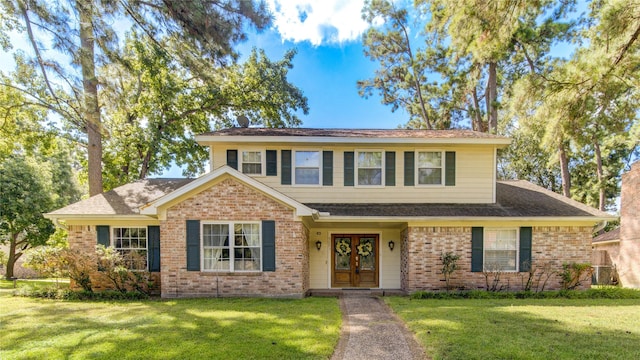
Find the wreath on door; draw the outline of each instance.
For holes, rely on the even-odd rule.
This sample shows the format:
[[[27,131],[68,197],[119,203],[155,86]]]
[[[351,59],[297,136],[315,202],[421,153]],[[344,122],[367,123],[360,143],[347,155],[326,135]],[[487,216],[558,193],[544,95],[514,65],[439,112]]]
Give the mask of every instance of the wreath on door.
[[[371,242],[364,242],[357,246],[358,254],[363,257],[365,257],[371,255],[373,248]]]
[[[335,246],[335,250],[338,254],[342,256],[346,256],[350,255],[351,251],[351,246],[349,240],[344,239],[336,242]]]

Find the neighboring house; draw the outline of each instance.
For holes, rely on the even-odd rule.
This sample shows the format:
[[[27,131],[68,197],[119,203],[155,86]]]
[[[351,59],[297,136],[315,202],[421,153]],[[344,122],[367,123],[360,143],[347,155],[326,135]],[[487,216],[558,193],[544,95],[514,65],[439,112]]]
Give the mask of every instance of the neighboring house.
[[[461,256],[452,279],[454,286],[469,289],[485,288],[487,282],[482,270],[499,270],[501,285],[518,290],[528,269],[549,266],[558,271],[565,262],[589,263],[591,258],[591,235],[594,227],[614,217],[524,181],[496,181],[497,151],[510,145],[509,138],[465,130],[374,130],[233,128],[196,136],[197,142],[210,148],[210,171],[197,179],[152,179],[135,182],[47,214],[52,219],[68,228],[70,247],[91,252],[97,243],[114,246],[123,252],[138,250],[148,254],[147,266],[160,280],[162,297],[213,296],[261,296],[300,297],[319,291],[354,288],[410,292],[445,288],[439,256],[448,250]],[[551,278],[546,288],[560,288],[560,277]]]
[[[632,165],[630,171],[622,175],[622,182],[620,212],[620,227],[609,232],[599,235],[593,239],[593,264],[598,268],[614,267],[621,284],[625,287],[640,288],[640,160]]]

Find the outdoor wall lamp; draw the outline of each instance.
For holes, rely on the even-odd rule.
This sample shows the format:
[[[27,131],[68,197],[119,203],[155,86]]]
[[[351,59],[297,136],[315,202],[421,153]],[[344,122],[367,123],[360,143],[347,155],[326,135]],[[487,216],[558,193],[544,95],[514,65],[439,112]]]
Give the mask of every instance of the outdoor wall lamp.
[[[321,249],[322,243],[319,239],[315,244],[318,251]]]
[[[389,249],[392,251],[393,251],[395,245],[394,240],[393,242],[392,240],[388,242]]]

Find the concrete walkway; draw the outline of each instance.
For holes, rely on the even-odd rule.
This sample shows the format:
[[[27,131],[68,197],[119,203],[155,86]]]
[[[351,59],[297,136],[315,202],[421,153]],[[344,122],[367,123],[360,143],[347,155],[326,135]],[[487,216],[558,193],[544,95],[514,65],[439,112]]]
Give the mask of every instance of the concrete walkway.
[[[356,297],[341,297],[340,304],[343,315],[343,323],[339,342],[331,360],[354,360],[361,359],[365,360],[378,359],[409,360],[426,358],[424,351],[403,323],[380,298],[369,296],[360,296]]]

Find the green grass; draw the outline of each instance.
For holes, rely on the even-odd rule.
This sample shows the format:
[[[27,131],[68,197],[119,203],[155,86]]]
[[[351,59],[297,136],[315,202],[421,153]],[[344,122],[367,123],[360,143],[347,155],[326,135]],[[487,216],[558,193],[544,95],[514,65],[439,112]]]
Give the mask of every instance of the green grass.
[[[56,287],[56,283],[60,289],[67,289],[69,286],[69,279],[58,279],[56,282],[56,279],[21,279],[16,281],[16,289],[25,288],[25,287],[37,289]],[[2,279],[0,282],[0,290],[14,290],[14,282]],[[3,295],[10,294],[10,292],[1,292],[0,296]]]
[[[426,349],[427,354],[435,359],[640,359],[640,299],[507,299],[419,300],[395,297],[384,299],[406,323]]]
[[[190,359],[194,358],[217,359],[272,359],[295,358],[323,359],[330,357],[339,337],[341,316],[337,300],[333,298],[308,298],[299,300],[257,299],[195,299],[97,302],[63,301],[17,297],[12,296],[13,284],[5,281],[0,284],[0,359],[59,359],[63,358],[122,359]],[[26,286],[21,281],[18,286]]]

